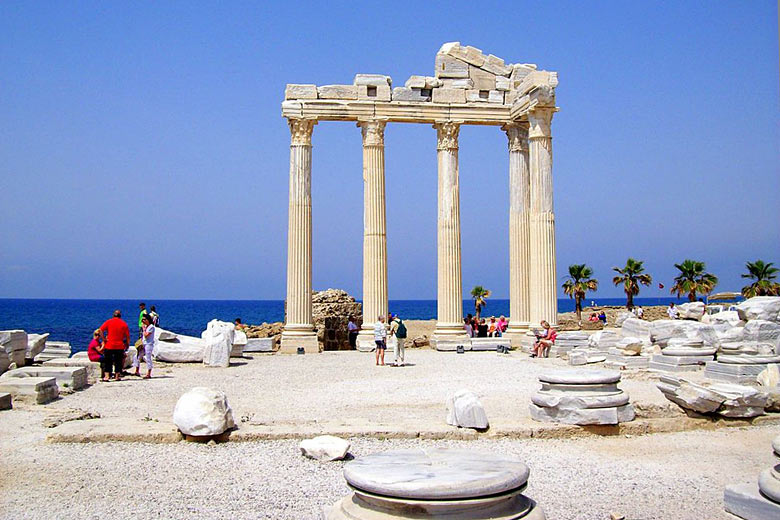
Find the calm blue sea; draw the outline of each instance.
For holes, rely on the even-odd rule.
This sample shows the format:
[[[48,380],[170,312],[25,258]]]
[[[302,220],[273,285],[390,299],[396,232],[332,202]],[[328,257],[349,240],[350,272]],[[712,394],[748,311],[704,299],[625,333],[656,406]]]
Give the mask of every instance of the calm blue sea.
[[[21,329],[31,333],[51,333],[50,340],[69,341],[74,351],[85,350],[91,338],[92,332],[111,316],[114,309],[120,309],[132,332],[137,329],[138,300],[74,300],[52,299],[0,299],[0,330]],[[284,305],[282,300],[160,300],[146,302],[147,306],[155,305],[160,317],[160,327],[179,333],[199,337],[209,321],[215,318],[226,321],[232,321],[239,316],[247,324],[283,321]],[[390,310],[406,319],[432,319],[436,318],[437,306],[435,300],[390,300]],[[489,299],[483,315],[509,315],[509,300]],[[643,306],[666,305],[671,301],[683,301],[667,298],[636,298],[635,303]],[[625,305],[625,298],[603,298],[594,300],[600,305]],[[559,312],[574,311],[573,299],[558,299]],[[473,311],[473,301],[464,300],[464,315]],[[584,305],[591,304],[589,298]]]

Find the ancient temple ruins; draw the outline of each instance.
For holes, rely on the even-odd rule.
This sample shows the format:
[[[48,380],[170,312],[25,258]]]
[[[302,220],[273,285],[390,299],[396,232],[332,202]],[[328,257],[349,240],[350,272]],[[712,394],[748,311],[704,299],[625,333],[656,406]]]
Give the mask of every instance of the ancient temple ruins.
[[[286,353],[302,347],[316,353],[318,346],[312,318],[312,220],[311,205],[312,131],[318,121],[355,121],[362,132],[364,192],[363,297],[364,320],[358,342],[373,342],[372,328],[378,315],[387,316],[388,309],[384,145],[384,130],[388,123],[431,123],[437,135],[438,181],[438,312],[434,340],[466,338],[463,330],[458,155],[458,138],[460,125],[494,125],[504,131],[508,140],[509,164],[510,322],[508,332],[514,342],[542,319],[556,323],[556,274],[552,171],[551,121],[554,113],[557,73],[537,69],[535,64],[506,64],[503,59],[455,42],[444,44],[436,54],[434,76],[411,76],[402,87],[393,88],[390,76],[374,74],[357,74],[352,85],[287,84],[282,110],[291,130],[287,283],[287,313],[281,348]]]

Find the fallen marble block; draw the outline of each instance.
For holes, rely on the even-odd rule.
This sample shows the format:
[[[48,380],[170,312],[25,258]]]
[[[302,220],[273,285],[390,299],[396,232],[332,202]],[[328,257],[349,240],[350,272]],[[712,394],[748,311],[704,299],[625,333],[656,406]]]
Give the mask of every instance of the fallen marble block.
[[[780,296],[757,296],[740,303],[736,306],[737,312],[741,320],[747,321],[752,320],[760,320],[780,322]]]
[[[623,322],[620,334],[621,338],[637,338],[642,342],[649,345],[651,343],[650,322],[634,318],[628,318]]]
[[[328,461],[343,460],[346,456],[351,446],[349,442],[341,438],[329,435],[323,435],[301,441],[299,447],[301,454],[309,458],[321,461]]]
[[[656,354],[652,356],[649,366],[652,371],[671,372],[698,370],[708,361],[713,361],[718,348],[705,346],[701,339],[671,338],[666,347],[662,350],[661,354]]]
[[[12,398],[11,394],[3,391],[0,395],[0,410],[7,410],[12,409],[13,405],[12,404]]]
[[[40,365],[43,367],[80,367],[86,370],[89,379],[96,379],[100,377],[101,373],[100,363],[91,361],[85,357],[83,358],[57,358],[45,361]]]
[[[206,343],[203,355],[203,363],[205,366],[218,367],[229,367],[229,359],[235,337],[235,326],[231,323],[225,322],[218,320],[213,320],[208,323],[207,327],[202,336]]]
[[[636,355],[625,355],[623,350],[616,348],[611,348],[606,355],[606,367],[622,370],[623,369],[630,369],[649,368],[650,357],[644,354]]]
[[[759,373],[765,369],[766,363],[751,364],[747,363],[724,363],[717,360],[715,361],[707,361],[705,364],[705,375],[707,378],[739,384],[755,384]]]
[[[549,350],[549,357],[561,357],[563,353],[568,353],[576,348],[588,347],[588,333],[579,331],[563,331],[558,334],[554,343]]]
[[[599,351],[585,350],[578,350],[576,349],[569,352],[569,365],[578,366],[597,363],[606,361],[606,356],[601,354]]]
[[[178,334],[156,327],[155,338],[155,345],[153,351],[154,359],[162,361],[175,363],[184,362],[202,362],[206,343],[202,338],[199,338]]]
[[[612,330],[601,330],[590,335],[588,339],[588,347],[604,352],[606,352],[611,348],[615,347],[619,338],[618,334]]]
[[[50,335],[48,332],[44,334],[28,334],[27,341],[27,348],[25,354],[26,363],[31,363],[37,355],[39,355],[45,349],[47,340]]]
[[[204,437],[220,435],[235,426],[231,408],[224,393],[207,387],[196,387],[181,396],[177,402],[173,414],[173,422],[182,433],[196,437]]]
[[[780,386],[780,365],[776,364],[767,364],[765,369],[760,372],[757,377],[757,383],[763,387],[775,387]]]
[[[633,420],[636,414],[629,400],[629,396],[618,387],[621,376],[619,372],[607,370],[569,369],[552,372],[545,372],[539,375],[539,380],[542,386],[540,390],[532,395],[530,409],[531,417],[535,420],[540,421],[582,425],[599,425],[616,424]]]
[[[776,436],[772,442],[773,454],[778,464],[763,470],[759,475],[757,483],[728,486],[724,493],[724,503],[726,511],[746,520],[775,520],[780,518],[780,436]]]
[[[650,323],[650,336],[653,343],[665,348],[671,339],[685,339],[700,340],[705,346],[719,346],[720,340],[718,333],[712,325],[686,320],[658,320]]]
[[[259,352],[273,352],[273,338],[248,338],[246,346],[244,348],[244,353]]]
[[[0,376],[0,380],[7,378],[22,378],[29,377],[54,378],[61,392],[66,389],[71,390],[79,390],[87,386],[88,382],[88,375],[87,368],[83,367],[66,367],[44,366],[28,366],[8,371]]]
[[[245,348],[247,344],[248,339],[244,331],[239,330],[235,330],[234,334],[234,338],[230,354],[230,357],[243,357],[243,353]]]
[[[689,302],[675,306],[678,312],[678,317],[681,319],[693,320],[700,321],[705,312],[705,306],[704,302]]]
[[[626,311],[620,313],[616,319],[615,326],[619,328],[623,325],[626,320],[631,319],[636,319],[634,314],[630,312]]]
[[[767,394],[749,386],[721,383],[699,384],[671,375],[662,375],[657,387],[664,395],[668,399],[685,409],[704,414],[716,414],[728,417],[752,417],[763,415],[767,402]]]
[[[744,327],[741,339],[745,342],[752,343],[765,343],[777,347],[780,343],[780,323],[776,322],[756,319],[748,322]]]
[[[35,356],[34,361],[37,362],[42,363],[51,359],[63,358],[67,358],[71,356],[72,352],[71,346],[69,342],[59,341],[46,341],[45,346],[42,352]]]
[[[44,404],[55,399],[59,396],[59,390],[55,378],[51,377],[10,377],[8,378],[0,378],[0,392],[10,393],[15,400],[29,400],[38,404]]]
[[[530,470],[518,457],[508,455],[475,451],[471,449],[428,448],[390,451],[364,456],[345,464],[343,474],[351,491],[349,495],[323,511],[324,520],[359,520],[445,518],[463,520],[503,519],[544,520],[546,515],[533,500],[522,494],[527,487]]]
[[[0,348],[0,374],[1,374],[8,370],[11,363],[11,360],[7,352],[2,348]]]
[[[745,322],[741,320],[737,311],[723,311],[721,312],[704,316],[702,320],[707,320],[711,325],[716,326],[720,324],[724,324],[730,327],[744,326]]]
[[[11,363],[15,363],[17,367],[21,367],[25,365],[25,358],[28,341],[26,332],[22,330],[5,330],[0,332],[0,347],[4,349],[10,359]]]
[[[487,429],[489,425],[487,417],[484,408],[476,395],[472,392],[468,390],[461,390],[456,392],[447,399],[447,409],[446,422],[450,425],[465,428],[471,428],[481,430]]]
[[[511,348],[511,339],[508,337],[495,337],[479,338],[475,337],[470,339],[471,347],[469,350],[478,351],[498,351],[499,346],[504,347]]]

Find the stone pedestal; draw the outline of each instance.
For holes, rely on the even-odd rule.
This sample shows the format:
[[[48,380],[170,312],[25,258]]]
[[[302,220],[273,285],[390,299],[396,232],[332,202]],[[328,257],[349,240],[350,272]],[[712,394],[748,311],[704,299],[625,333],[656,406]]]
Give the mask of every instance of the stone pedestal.
[[[514,123],[505,125],[501,128],[507,133],[509,152],[509,200],[510,290],[510,319],[506,333],[516,346],[520,344],[521,336],[528,330],[530,319],[530,300],[529,291],[530,269],[530,224],[529,220],[530,200],[530,190],[528,136],[528,123]]]
[[[364,217],[363,256],[363,322],[357,341],[360,350],[374,347],[373,328],[379,315],[388,318],[388,289],[386,233],[386,210],[384,156],[384,121],[371,120],[357,122],[361,129],[363,142]]]
[[[532,396],[530,407],[531,418],[540,421],[582,425],[612,425],[633,420],[635,416],[633,408],[629,403],[629,396],[616,386],[621,378],[620,372],[603,370],[570,369],[540,374],[539,379],[543,387]]]
[[[285,328],[282,335],[280,353],[295,353],[300,346],[307,352],[320,352],[312,317],[312,228],[311,185],[311,161],[312,153],[311,138],[314,125],[316,121],[304,119],[288,119],[291,132],[288,232],[287,297]]]
[[[432,343],[439,339],[467,338],[463,327],[462,308],[461,248],[460,225],[458,154],[458,143],[459,123],[451,121],[433,124],[437,134],[438,184],[438,267],[437,272],[438,290],[437,323],[433,334]]]
[[[780,356],[738,355],[719,355],[716,361],[707,361],[705,365],[705,376],[712,379],[739,384],[747,384],[756,383],[758,374],[766,368],[767,364],[780,363]]]
[[[541,508],[531,499],[523,495],[530,473],[528,467],[515,457],[470,451],[435,448],[424,450],[401,450],[369,455],[345,464],[344,476],[353,493],[326,509],[323,516],[327,520],[371,520],[447,518],[466,520],[488,519],[510,519],[543,520],[545,516]]]
[[[531,303],[530,322],[534,325],[545,319],[554,327],[557,321],[557,299],[555,230],[553,202],[552,157],[552,140],[550,126],[555,108],[540,108],[529,112],[530,127],[529,132],[530,194],[530,231],[531,257],[529,279],[531,284],[530,299]]]
[[[760,473],[757,483],[729,486],[725,489],[724,496],[725,510],[730,513],[746,520],[775,520],[780,518],[780,435],[772,441],[773,453],[778,463],[772,467],[768,468]]]

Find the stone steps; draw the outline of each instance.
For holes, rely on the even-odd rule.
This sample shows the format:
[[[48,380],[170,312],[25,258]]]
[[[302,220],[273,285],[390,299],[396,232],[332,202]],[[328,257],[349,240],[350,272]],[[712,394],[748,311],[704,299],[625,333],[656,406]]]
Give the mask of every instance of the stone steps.
[[[6,392],[11,394],[14,399],[29,400],[38,404],[43,404],[56,399],[59,395],[59,390],[55,378],[51,377],[12,377],[0,379],[0,392]]]
[[[0,376],[0,380],[11,378],[25,378],[30,377],[55,378],[60,391],[66,390],[79,390],[87,386],[88,382],[88,375],[87,368],[78,366],[77,367],[39,366],[29,366],[9,371]]]

